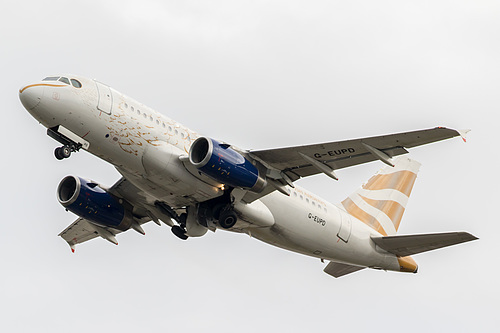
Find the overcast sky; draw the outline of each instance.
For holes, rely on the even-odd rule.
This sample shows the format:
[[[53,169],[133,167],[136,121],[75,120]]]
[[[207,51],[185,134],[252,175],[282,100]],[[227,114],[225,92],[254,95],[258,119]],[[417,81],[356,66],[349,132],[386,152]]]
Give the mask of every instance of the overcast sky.
[[[496,1],[84,1],[3,1],[0,11],[0,93],[3,111],[1,171],[2,175],[0,241],[0,332],[48,331],[95,332],[104,331],[241,332],[368,331],[496,331],[500,295],[498,262],[500,223],[495,207],[499,201],[498,121],[500,81],[500,3]],[[97,79],[197,131],[249,150],[316,143],[440,126],[471,129],[466,145],[459,138],[411,150],[411,155],[423,164],[400,228],[402,234],[468,230],[481,240],[414,256],[419,265],[418,275],[366,270],[336,280],[322,272],[324,265],[316,259],[278,249],[245,236],[221,231],[184,242],[176,238],[166,226],[146,225],[146,237],[131,231],[118,235],[119,247],[98,239],[78,246],[75,255],[57,234],[76,219],[57,202],[55,191],[60,180],[70,173],[111,185],[120,177],[113,167],[84,151],[60,162],[52,154],[57,144],[22,106],[18,98],[18,89],[51,74],[72,73]],[[330,202],[340,202],[384,165],[379,162],[338,171],[339,183],[321,175],[298,181],[302,185]]]

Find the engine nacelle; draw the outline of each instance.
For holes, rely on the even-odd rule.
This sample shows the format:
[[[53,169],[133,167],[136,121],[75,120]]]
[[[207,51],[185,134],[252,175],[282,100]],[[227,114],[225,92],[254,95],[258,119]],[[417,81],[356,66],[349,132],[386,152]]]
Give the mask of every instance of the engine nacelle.
[[[134,221],[129,210],[125,209],[125,206],[117,199],[96,184],[79,177],[67,176],[60,183],[57,190],[57,197],[59,202],[68,210],[81,217],[101,226],[115,228],[123,231],[129,229]]]
[[[233,187],[237,187],[251,190],[255,192],[261,191],[264,187],[266,183],[265,179],[260,176],[258,168],[254,165],[238,152],[231,148],[228,144],[223,144],[213,139],[204,137],[199,137],[192,145],[189,152],[189,160],[199,171],[219,182]]]

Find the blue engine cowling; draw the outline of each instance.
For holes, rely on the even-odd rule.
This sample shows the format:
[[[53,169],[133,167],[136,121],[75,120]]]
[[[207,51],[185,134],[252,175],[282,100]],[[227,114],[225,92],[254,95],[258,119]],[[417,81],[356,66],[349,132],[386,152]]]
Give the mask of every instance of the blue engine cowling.
[[[259,174],[259,169],[238,152],[231,148],[229,145],[221,143],[213,139],[204,137],[201,137],[192,143],[189,153],[189,161],[201,172],[221,183],[234,187],[249,189],[256,192],[260,191],[265,185],[265,181]]]
[[[67,176],[60,183],[57,190],[57,197],[60,203],[68,210],[81,217],[101,226],[110,227],[121,230],[126,230],[130,227],[133,220],[130,213],[121,202],[96,184],[79,177]]]

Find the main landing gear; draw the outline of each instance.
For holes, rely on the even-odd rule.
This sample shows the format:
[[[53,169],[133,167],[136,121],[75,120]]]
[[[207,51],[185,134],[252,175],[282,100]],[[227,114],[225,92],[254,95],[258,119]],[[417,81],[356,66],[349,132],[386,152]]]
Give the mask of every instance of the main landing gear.
[[[187,240],[188,238],[187,234],[186,236],[186,231],[180,226],[176,225],[171,228],[172,233],[178,237],[179,238],[183,240]]]
[[[172,233],[182,240],[186,240],[189,238],[186,227],[188,215],[187,208],[196,209],[195,217],[190,214],[190,218],[196,218],[196,221],[190,219],[189,223],[196,223],[203,227],[213,230],[218,227],[225,229],[230,229],[234,227],[238,220],[238,217],[231,203],[227,200],[229,196],[220,197],[204,202],[198,204],[194,207],[187,207],[185,212],[179,214],[172,208],[165,203],[159,201],[155,202],[155,205],[161,212],[169,217],[177,223],[171,229]]]
[[[219,225],[223,228],[226,229],[232,228],[236,223],[238,218],[237,217],[236,213],[235,213],[230,206],[226,206],[220,213],[218,220]]]
[[[186,228],[187,213],[183,213],[180,215],[178,215],[176,220],[179,224],[180,225],[176,225],[171,228],[172,233],[178,237],[183,240],[187,240],[189,236],[187,235]]]
[[[180,215],[177,214],[174,209],[173,209],[164,202],[156,201],[155,206],[161,211],[179,224],[180,225],[174,225],[171,229],[172,233],[182,240],[187,240],[189,236],[187,235],[186,228],[186,224],[187,214],[183,213]]]

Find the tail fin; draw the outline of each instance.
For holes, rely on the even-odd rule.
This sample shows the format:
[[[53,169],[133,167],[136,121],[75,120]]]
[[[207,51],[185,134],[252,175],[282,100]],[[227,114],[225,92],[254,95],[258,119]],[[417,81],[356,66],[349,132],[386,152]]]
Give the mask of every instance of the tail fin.
[[[420,167],[420,163],[403,156],[395,160],[394,167],[389,166],[384,168],[374,176],[358,190],[343,201],[342,204],[348,213],[371,227],[383,235],[395,235],[398,229],[418,172]]]

